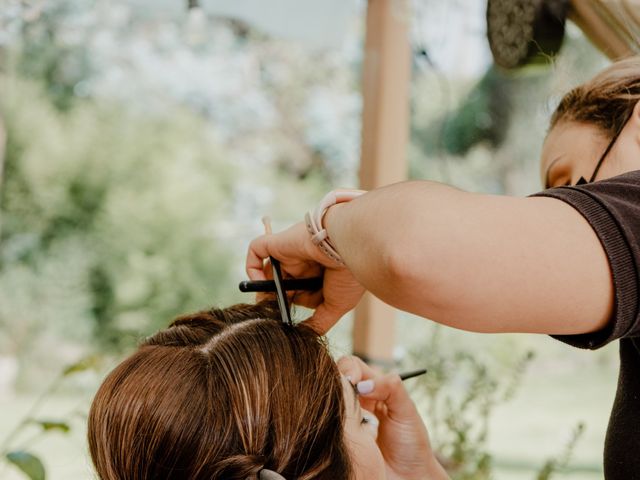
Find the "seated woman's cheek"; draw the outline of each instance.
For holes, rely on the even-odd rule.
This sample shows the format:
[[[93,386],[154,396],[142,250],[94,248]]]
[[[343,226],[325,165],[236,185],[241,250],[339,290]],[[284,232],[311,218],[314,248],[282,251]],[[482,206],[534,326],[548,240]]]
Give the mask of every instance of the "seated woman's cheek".
[[[357,431],[348,427],[345,433],[346,443],[352,460],[352,464],[356,479],[361,480],[367,479],[378,480],[386,479],[385,470],[385,463],[381,452],[376,443],[376,431],[372,428],[365,425]]]
[[[353,386],[343,376],[343,391],[346,408],[346,418],[344,430],[345,440],[348,448],[356,478],[360,479],[386,479],[384,458],[376,442],[379,421],[374,414],[360,407]]]

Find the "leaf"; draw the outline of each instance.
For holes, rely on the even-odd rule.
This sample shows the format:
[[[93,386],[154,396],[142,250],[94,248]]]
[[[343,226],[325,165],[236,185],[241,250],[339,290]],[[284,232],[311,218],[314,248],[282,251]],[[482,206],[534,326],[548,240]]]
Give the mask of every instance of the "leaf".
[[[6,454],[6,458],[23,472],[32,480],[45,480],[45,469],[40,459],[31,453],[24,451],[14,451]]]
[[[68,433],[71,429],[70,425],[66,421],[52,420],[49,419],[45,420],[34,419],[30,422],[38,425],[45,431],[49,431],[56,430],[60,431],[64,433]]]
[[[62,372],[63,376],[68,376],[72,374],[96,368],[100,363],[101,356],[97,355],[91,355],[81,359],[78,361],[67,366]]]

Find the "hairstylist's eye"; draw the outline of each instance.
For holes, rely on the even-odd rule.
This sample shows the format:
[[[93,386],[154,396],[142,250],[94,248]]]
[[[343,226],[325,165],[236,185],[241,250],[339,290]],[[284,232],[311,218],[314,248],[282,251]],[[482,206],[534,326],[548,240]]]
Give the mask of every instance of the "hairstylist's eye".
[[[553,187],[564,186],[570,186],[571,184],[571,178],[563,175],[558,178],[552,185]]]

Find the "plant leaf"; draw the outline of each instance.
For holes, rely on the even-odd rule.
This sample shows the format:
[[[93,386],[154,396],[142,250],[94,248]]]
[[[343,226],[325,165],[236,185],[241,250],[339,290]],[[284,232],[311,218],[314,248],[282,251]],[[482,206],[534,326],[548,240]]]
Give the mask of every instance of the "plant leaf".
[[[91,369],[97,368],[100,362],[101,357],[98,355],[90,355],[79,360],[67,366],[62,372],[63,376],[67,376],[76,373]]]
[[[45,469],[40,459],[31,453],[24,451],[15,451],[5,454],[8,461],[16,466],[32,480],[45,480]]]
[[[33,419],[31,422],[38,425],[45,431],[57,430],[67,434],[71,429],[70,425],[65,421],[46,419]]]

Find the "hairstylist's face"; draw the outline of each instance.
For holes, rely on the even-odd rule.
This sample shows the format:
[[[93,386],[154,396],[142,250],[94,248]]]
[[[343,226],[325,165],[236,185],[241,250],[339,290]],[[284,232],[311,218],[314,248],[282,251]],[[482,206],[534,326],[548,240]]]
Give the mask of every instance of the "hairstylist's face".
[[[566,185],[575,185],[580,177],[590,180],[598,162],[611,140],[597,127],[591,124],[560,120],[548,134],[543,145],[541,160],[541,173],[542,183],[545,188]],[[633,113],[604,160],[594,180],[600,180],[618,175],[630,171],[640,169],[640,103],[635,106]]]
[[[356,480],[373,480],[386,478],[384,459],[376,443],[377,433],[377,419],[373,414],[361,408],[353,386],[346,378],[342,377],[343,390],[346,408],[345,435],[345,440],[351,456]]]

